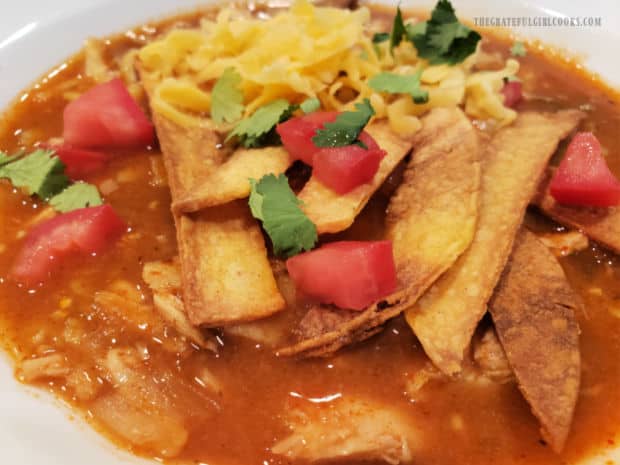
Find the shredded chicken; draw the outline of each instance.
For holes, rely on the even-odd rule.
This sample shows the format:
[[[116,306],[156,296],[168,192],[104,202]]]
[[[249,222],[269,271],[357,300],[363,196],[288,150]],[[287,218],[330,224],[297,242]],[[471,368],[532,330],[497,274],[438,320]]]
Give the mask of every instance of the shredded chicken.
[[[477,367],[481,370],[482,375],[495,382],[502,383],[506,383],[515,381],[514,374],[509,364],[504,351],[494,329],[489,327],[479,339],[474,339],[473,346],[473,357]]]
[[[289,425],[292,431],[291,435],[275,444],[271,449],[274,454],[284,455],[291,459],[309,461],[347,459],[381,460],[391,464],[395,464],[412,461],[411,446],[417,434],[406,421],[401,413],[396,410],[378,404],[360,400],[347,400],[334,401],[326,405],[311,405],[302,409],[294,410]]]
[[[181,277],[178,262],[176,260],[170,263],[160,262],[153,262],[145,264],[143,271],[143,278],[147,284],[153,291],[153,303],[163,319],[189,340],[203,348],[216,351],[217,347],[213,337],[208,337],[208,333],[192,325],[187,316],[183,302],[179,296],[181,292]]]
[[[134,445],[154,450],[164,457],[174,457],[181,451],[188,439],[188,433],[181,420],[174,414],[165,397],[149,376],[142,372],[140,367],[141,357],[134,349],[110,349],[104,364],[108,379],[115,388],[110,394],[100,397],[94,402],[92,409],[95,416],[114,432]]]
[[[61,378],[69,374],[70,369],[64,356],[55,352],[54,354],[46,355],[41,357],[29,359],[25,359],[19,362],[16,369],[16,376],[21,382],[30,383],[47,378]]]
[[[589,245],[588,237],[578,231],[570,231],[565,233],[556,233],[538,234],[537,236],[540,241],[544,244],[558,257],[568,256],[580,251],[587,249]]]

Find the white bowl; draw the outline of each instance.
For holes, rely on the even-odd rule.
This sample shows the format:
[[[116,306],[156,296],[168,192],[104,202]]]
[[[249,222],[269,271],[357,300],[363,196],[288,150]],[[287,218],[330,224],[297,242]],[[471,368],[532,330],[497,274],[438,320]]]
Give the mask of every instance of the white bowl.
[[[206,0],[22,0],[15,2],[5,5],[0,14],[0,109],[5,107],[25,88],[48,70],[79,49],[83,39],[122,31],[145,21],[213,2]],[[7,357],[0,357],[0,440],[1,462],[12,465],[112,465],[150,463],[118,450],[81,421],[69,421],[70,411],[48,395],[20,385],[13,378],[12,369]],[[482,16],[495,17],[553,16],[558,17],[601,17],[602,27],[553,27],[519,28],[516,33],[564,48],[582,57],[586,67],[598,73],[610,83],[620,86],[620,60],[616,59],[620,46],[620,3],[616,0],[598,0],[594,3],[560,0],[454,0],[457,11],[462,17],[473,18]],[[620,459],[620,450],[607,449],[583,464],[602,464],[607,460]],[[414,2],[402,2],[402,6],[433,7],[434,0],[418,0]],[[388,5],[396,1],[381,1]]]

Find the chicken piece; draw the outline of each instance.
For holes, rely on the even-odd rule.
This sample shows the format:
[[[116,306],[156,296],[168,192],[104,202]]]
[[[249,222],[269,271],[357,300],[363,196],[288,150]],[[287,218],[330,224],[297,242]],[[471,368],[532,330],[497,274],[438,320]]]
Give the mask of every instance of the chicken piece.
[[[479,339],[474,338],[473,345],[473,358],[482,375],[494,382],[503,384],[514,381],[514,375],[494,328],[487,328]]]
[[[182,422],[167,405],[166,398],[148,376],[140,370],[139,356],[131,349],[111,349],[108,354],[104,363],[109,381],[113,384],[115,389],[111,393],[96,399],[91,408],[95,418],[105,424],[109,429],[135,446],[150,450],[170,459],[180,453],[188,439],[188,433]]]
[[[461,372],[464,353],[480,320],[486,312],[486,306],[510,254],[515,236],[523,220],[526,208],[536,191],[538,182],[560,141],[573,131],[583,117],[583,113],[575,110],[567,110],[554,113],[522,112],[513,124],[498,131],[488,146],[483,160],[480,214],[473,242],[452,268],[441,277],[406,315],[407,319],[428,355],[440,370],[449,375]]]
[[[15,375],[18,380],[24,383],[32,383],[43,379],[58,378],[63,378],[69,374],[71,370],[64,356],[58,353],[54,353],[40,357],[21,360],[17,365]]]
[[[441,108],[432,111],[422,120],[423,126],[413,140],[414,154],[403,176],[404,180],[389,203],[387,218],[387,237],[392,240],[399,285],[397,292],[361,312],[340,312],[341,322],[334,325],[334,316],[320,318],[312,317],[314,329],[311,337],[303,337],[297,344],[280,350],[280,355],[325,356],[350,343],[365,339],[378,332],[384,323],[413,305],[423,292],[444,272],[448,269],[468,246],[473,236],[476,224],[480,178],[479,146],[476,131],[461,110]],[[316,307],[313,312],[335,312],[328,307]]]
[[[143,269],[143,279],[153,292],[153,304],[165,321],[182,335],[202,348],[217,352],[217,344],[213,335],[192,325],[187,317],[183,303],[179,295],[181,291],[181,280],[178,259],[171,263],[159,262],[146,263]]]
[[[271,348],[276,348],[281,344],[286,335],[289,328],[286,321],[272,319],[272,318],[262,320],[233,326],[227,326],[223,329],[225,333],[251,340],[257,344]]]
[[[540,185],[539,193],[533,202],[543,213],[562,225],[578,230],[592,240],[596,241],[616,253],[620,253],[620,207],[590,207],[561,205],[549,194],[549,184],[553,173],[550,169]]]
[[[419,401],[423,393],[423,391],[430,381],[445,379],[446,377],[430,363],[427,363],[424,367],[414,372],[411,376],[406,379],[405,392],[411,401]]]
[[[565,233],[551,233],[537,234],[538,239],[544,244],[558,257],[568,256],[588,248],[589,243],[588,237],[578,231],[570,231]]]
[[[283,455],[292,460],[303,460],[313,462],[321,460],[351,460],[355,459],[384,461],[392,465],[412,461],[412,448],[418,439],[418,433],[410,426],[402,413],[395,409],[357,399],[355,400],[342,399],[322,405],[309,405],[293,411],[289,423],[291,435],[277,442],[271,449],[274,454]]]
[[[166,335],[167,326],[165,321],[145,299],[141,292],[135,286],[128,282],[119,280],[114,282],[106,289],[95,293],[93,307],[101,314],[107,318],[112,317],[124,322],[126,328],[131,328],[138,333],[142,333],[145,327],[149,328],[152,334],[156,335],[162,340],[163,348],[170,352],[181,352],[190,348],[186,338],[175,334]],[[80,333],[79,328],[69,328],[67,336],[79,343]]]
[[[522,230],[518,236],[509,262],[488,306],[498,335],[517,380],[519,388],[530,405],[534,414],[540,420],[542,436],[557,453],[561,451],[568,435],[579,393],[580,375],[579,327],[575,315],[582,305],[578,296],[569,285],[561,267],[554,256],[532,233]]]

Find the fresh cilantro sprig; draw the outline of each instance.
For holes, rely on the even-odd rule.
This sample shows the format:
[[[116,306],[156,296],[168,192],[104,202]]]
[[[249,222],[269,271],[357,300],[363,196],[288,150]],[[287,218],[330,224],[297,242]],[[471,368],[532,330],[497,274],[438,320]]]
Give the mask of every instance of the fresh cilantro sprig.
[[[217,123],[230,122],[234,122],[240,119],[243,113],[244,108],[243,103],[243,95],[239,87],[242,79],[240,74],[233,68],[231,67],[224,70],[222,75],[215,84],[212,91],[211,114],[213,120]]]
[[[240,121],[228,135],[225,141],[228,141],[236,137],[241,145],[247,148],[260,147],[268,144],[273,141],[274,137],[273,130],[278,123],[289,118],[298,107],[297,105],[290,105],[289,102],[283,99],[277,99],[259,108],[250,116]]]
[[[312,139],[312,142],[318,147],[340,147],[354,144],[363,145],[358,138],[361,132],[375,112],[368,99],[364,99],[362,102],[354,104],[357,111],[348,111],[340,113],[334,122],[324,124],[323,129],[318,129]]]
[[[432,12],[431,17],[428,21],[421,22],[414,24],[405,24],[399,6],[397,9],[390,35],[390,50],[401,43],[404,38],[414,44],[420,57],[428,60],[430,64],[440,64],[445,63],[453,65],[461,62],[474,53],[481,36],[475,31],[460,23],[449,0],[439,0]]]
[[[11,162],[6,163],[0,167],[0,178],[8,178],[14,186],[26,190],[29,195],[36,195],[42,199],[47,200],[60,192],[69,185],[69,180],[64,173],[64,165],[60,159],[52,151],[39,149],[28,155]]]
[[[458,64],[475,52],[477,45],[481,38],[480,34],[459,22],[454,10],[449,0],[439,0],[431,14],[431,18],[427,21],[423,32],[420,32],[423,26],[418,26],[419,30],[409,29],[409,38],[414,44],[420,57],[428,60],[432,64]]]
[[[78,182],[68,187],[58,194],[50,199],[49,203],[58,212],[64,213],[82,208],[98,206],[104,204],[96,187],[90,184],[82,182]]]
[[[394,94],[408,94],[412,96],[414,103],[421,104],[428,102],[429,96],[428,91],[422,89],[420,80],[422,73],[422,69],[411,75],[401,75],[393,73],[385,72],[376,75],[368,81],[370,87],[379,92],[384,92]]]
[[[288,258],[297,254],[304,250],[311,250],[315,245],[318,239],[316,227],[299,207],[301,203],[289,186],[287,177],[283,174],[277,177],[273,174],[267,174],[258,181],[250,178],[251,190],[249,201],[249,205],[253,216],[261,221],[264,228],[271,240],[275,255]]]
[[[30,195],[36,196],[49,203],[56,210],[63,213],[78,209],[102,204],[102,200],[96,187],[92,185],[82,182],[70,185],[70,180],[64,173],[64,165],[54,151],[38,149],[26,156],[22,150],[12,156],[0,151],[0,178],[6,178],[16,187],[24,190]]]
[[[0,150],[0,167],[12,162],[16,160],[22,156],[23,155],[22,151],[15,154],[11,155],[10,155],[5,152],[1,152]]]
[[[319,99],[315,97],[316,98],[309,98],[302,102],[299,106],[300,109],[306,114],[314,112],[320,109],[321,105],[321,103]]]
[[[375,33],[372,38],[372,42],[375,44],[383,43],[384,42],[390,40],[390,33],[381,32],[379,33]]]
[[[512,46],[510,50],[511,55],[517,57],[524,57],[527,55],[527,51],[524,43],[520,41],[516,41]]]
[[[400,8],[401,7],[397,7],[397,11],[393,23],[392,30],[389,36],[390,44],[390,50],[399,45],[407,34],[406,26],[405,25]]]

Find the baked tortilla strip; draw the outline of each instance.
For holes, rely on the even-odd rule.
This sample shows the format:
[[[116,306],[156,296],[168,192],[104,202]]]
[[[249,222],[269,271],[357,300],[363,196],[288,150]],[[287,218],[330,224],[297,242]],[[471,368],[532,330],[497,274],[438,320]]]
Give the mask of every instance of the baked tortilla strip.
[[[184,245],[179,249],[182,267],[192,271],[183,275],[185,308],[192,324],[213,327],[223,326],[263,318],[283,309],[285,302],[278,289],[268,258],[263,236],[245,201],[239,200],[222,206],[212,207],[190,215],[183,215],[179,235],[184,237]]]
[[[581,207],[561,205],[549,194],[549,184],[553,172],[549,170],[540,186],[540,192],[533,202],[544,214],[561,224],[580,231],[588,237],[615,252],[620,254],[620,207]]]
[[[267,252],[259,225],[251,216],[247,205],[233,202],[228,204],[214,207],[191,215],[174,214],[182,275],[185,310],[192,324],[209,327],[233,324],[259,319],[284,309],[285,303],[277,287],[267,256]],[[225,154],[215,146],[220,141],[217,134],[212,128],[183,128],[154,111],[153,116],[168,175],[173,201],[184,197],[212,175],[223,164]],[[141,73],[145,78],[145,88],[150,96],[153,90],[153,82],[149,80],[147,73]]]
[[[259,179],[268,174],[272,173],[278,175],[285,172],[291,163],[290,157],[287,151],[281,147],[267,147],[256,149],[238,149],[206,179],[199,184],[197,188],[186,196],[173,203],[173,210],[179,213],[189,213],[198,211],[205,208],[223,204],[231,201],[248,197],[250,193],[250,178]]]
[[[480,183],[479,141],[476,131],[460,109],[434,109],[422,121],[422,130],[413,138],[414,154],[404,173],[402,182],[389,204],[387,218],[387,237],[392,240],[399,284],[397,292],[360,313],[342,310],[340,316],[334,317],[334,310],[326,307],[314,308],[303,321],[301,329],[311,336],[296,344],[279,351],[279,355],[325,356],[350,343],[365,339],[379,331],[382,324],[411,306],[428,287],[453,264],[460,254],[469,246],[475,231]],[[322,318],[315,314],[322,311]]]
[[[583,116],[580,111],[568,110],[552,114],[529,112],[520,114],[512,125],[501,129],[490,142],[483,159],[480,216],[473,242],[467,252],[460,257],[455,266],[442,276],[406,315],[407,320],[433,363],[445,374],[453,375],[460,372],[464,352],[469,343],[479,321],[486,311],[486,306],[509,256],[516,233],[522,222],[527,205],[536,192],[538,182],[559,142],[575,128]]]
[[[316,226],[319,234],[339,232],[350,227],[372,195],[383,183],[398,164],[411,150],[413,145],[411,141],[404,140],[391,131],[387,121],[379,121],[369,125],[366,130],[387,153],[383,159],[375,176],[371,182],[360,186],[345,195],[339,195],[324,185],[313,176],[298,195],[303,204],[302,209]]]
[[[581,302],[567,281],[562,268],[552,253],[530,232],[523,230],[517,236],[511,257],[489,304],[489,309],[505,353],[517,379],[519,388],[530,405],[533,412],[540,422],[542,436],[558,454],[563,447],[570,429],[579,391],[580,375],[579,327],[574,313],[581,308]]]

